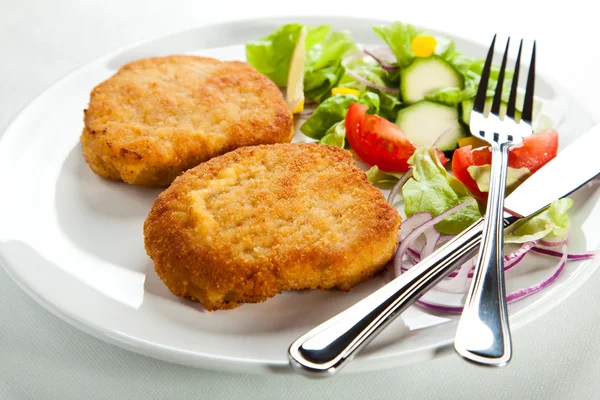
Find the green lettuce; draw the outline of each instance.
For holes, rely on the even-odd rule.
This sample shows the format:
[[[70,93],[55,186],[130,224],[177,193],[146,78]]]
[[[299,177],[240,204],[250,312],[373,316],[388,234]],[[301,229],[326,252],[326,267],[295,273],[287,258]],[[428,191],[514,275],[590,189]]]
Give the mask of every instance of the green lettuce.
[[[358,97],[351,94],[347,94],[343,95],[338,95],[330,97],[322,102],[315,110],[309,118],[301,125],[300,130],[302,133],[311,138],[320,140],[324,137],[329,129],[335,124],[344,120],[350,103],[354,102],[358,102]]]
[[[391,93],[370,87],[364,88],[365,85],[346,73],[342,77],[336,86],[339,87],[346,87],[358,90],[365,90],[377,94],[380,103],[379,110],[375,113],[391,121],[395,121],[399,110],[403,106],[399,98],[399,93]],[[359,58],[348,63],[346,68],[355,74],[367,80],[376,85],[387,87],[398,87],[398,83],[393,81],[398,79],[397,73],[391,73],[385,70],[374,60],[367,58]]]
[[[407,67],[415,58],[412,48],[412,39],[415,37],[420,36],[423,32],[415,28],[414,26],[396,21],[389,25],[378,25],[373,27],[373,29],[379,37],[385,41],[392,51],[396,58],[398,67]]]
[[[437,152],[432,148],[424,147],[416,150],[408,161],[413,169],[413,177],[404,184],[402,189],[405,205],[405,212],[408,217],[420,212],[428,212],[434,217],[451,208],[463,202],[473,199],[468,190],[460,181],[448,173],[437,157]],[[444,234],[458,234],[480,218],[481,214],[477,203],[463,208],[437,224],[435,229]]]
[[[339,32],[333,32],[326,37],[322,41],[315,44],[307,53],[305,64],[305,70],[312,71],[327,67],[332,65],[336,65],[340,64],[343,58],[351,54],[358,52],[358,48],[349,32],[343,31]]]
[[[491,167],[490,163],[485,165],[478,166],[472,165],[466,169],[477,184],[478,188],[481,192],[488,192],[491,172]],[[510,194],[515,189],[528,177],[531,175],[530,171],[527,167],[517,168],[508,167],[506,182],[506,195]]]
[[[331,137],[325,140],[340,143],[340,137],[342,133],[341,127],[336,133],[331,128],[340,121],[344,121],[350,103],[355,102],[369,106],[367,113],[373,114],[379,112],[380,102],[378,95],[369,91],[364,91],[358,96],[351,94],[338,95],[330,97],[325,100],[318,106],[310,117],[301,125],[300,130],[305,135],[314,139],[321,140],[329,134],[336,134],[335,140]],[[343,132],[345,139],[345,128]]]
[[[304,79],[305,93],[308,98],[320,102],[330,95],[331,90],[340,80],[344,73],[344,68],[341,64],[342,59],[348,55],[358,51],[358,47],[348,31],[330,32],[329,24],[316,27],[307,27]],[[246,60],[259,71],[268,77],[277,85],[281,87],[286,86],[291,60],[303,26],[297,23],[281,25],[270,34],[258,40],[246,43]]]
[[[358,101],[360,103],[368,106],[367,114],[380,114],[380,99],[379,95],[373,92],[369,91],[363,91],[360,95]]]
[[[307,97],[319,103],[325,98],[329,97],[331,93],[331,89],[336,86],[344,74],[345,69],[341,64],[343,58],[358,51],[358,47],[351,36],[348,32],[343,31],[341,32],[333,32],[326,37],[322,42],[315,44],[307,54],[305,68],[304,86]]]
[[[345,69],[342,65],[324,67],[318,70],[305,73],[304,82],[304,91],[306,96],[310,99],[318,103],[320,103],[326,98],[330,97],[332,88],[336,87],[344,73]]]
[[[295,23],[280,26],[270,34],[258,40],[248,42],[246,45],[246,60],[259,71],[268,77],[278,86],[282,87],[287,85],[287,80],[292,56],[300,35],[303,25]],[[323,25],[318,27],[307,27],[306,46],[307,53],[309,53],[316,44],[324,39],[330,32],[330,25]]]
[[[376,184],[383,184],[396,183],[401,177],[404,173],[398,173],[386,172],[382,171],[376,166],[372,166],[366,173],[368,179],[371,183]]]
[[[395,123],[397,116],[398,112],[403,105],[399,99],[399,95],[383,91],[376,89],[370,88],[367,90],[371,91],[379,96],[379,104],[380,102],[379,110],[377,113],[378,115],[391,121]]]
[[[515,223],[514,228],[510,234],[505,235],[505,243],[522,243],[545,238],[551,240],[563,239],[568,234],[569,222],[568,211],[573,204],[573,200],[569,198],[564,198],[552,202],[550,206],[544,210],[533,216]]]
[[[346,64],[346,69],[351,70],[356,75],[369,81],[374,84],[381,86],[387,86],[387,81],[389,76],[388,72],[381,67],[374,59],[364,57],[366,58],[357,58],[351,61]],[[359,82],[353,77],[346,73],[340,81],[338,86],[343,87],[347,87],[361,90],[364,85],[363,83]]]
[[[319,144],[323,144],[330,145],[342,148],[346,147],[346,137],[345,120],[343,120],[338,122],[328,129],[325,135],[319,142]]]

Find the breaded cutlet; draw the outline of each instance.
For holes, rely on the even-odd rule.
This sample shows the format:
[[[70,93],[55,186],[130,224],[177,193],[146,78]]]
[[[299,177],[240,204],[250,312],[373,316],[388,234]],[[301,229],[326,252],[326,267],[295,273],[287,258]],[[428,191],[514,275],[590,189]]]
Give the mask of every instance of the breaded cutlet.
[[[396,209],[387,204],[383,194],[368,181],[365,173],[356,166],[349,151],[332,146],[294,143],[244,147],[212,159],[182,174],[157,198],[144,224],[145,247],[158,275],[174,295],[200,301],[207,310],[230,309],[245,303],[261,302],[285,290],[334,288],[346,291],[380,271],[391,258],[396,247],[401,219]]]
[[[85,125],[81,137],[84,157],[93,171],[105,178],[124,181],[131,184],[156,187],[167,186],[184,171],[204,161],[242,146],[291,142],[294,131],[292,115],[279,89],[265,76],[246,63],[235,61],[222,62],[211,58],[193,56],[173,55],[174,56],[147,58],[132,62],[122,67],[111,77],[94,88],[90,96],[89,105],[84,114]]]

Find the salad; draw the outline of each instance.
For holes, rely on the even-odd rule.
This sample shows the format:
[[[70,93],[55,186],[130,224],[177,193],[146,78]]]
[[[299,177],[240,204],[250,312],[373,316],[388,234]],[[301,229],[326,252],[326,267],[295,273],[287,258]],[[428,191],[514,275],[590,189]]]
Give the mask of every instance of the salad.
[[[348,31],[332,31],[329,25],[309,26],[293,23],[280,26],[267,36],[246,44],[246,60],[281,88],[285,87],[287,104],[301,123],[300,132],[320,144],[345,148],[353,152],[358,161],[367,165],[366,175],[375,186],[391,188],[388,203],[400,208],[406,217],[401,228],[399,244],[393,261],[395,277],[415,265],[438,247],[477,221],[484,214],[489,184],[491,156],[487,143],[469,135],[468,125],[485,59],[472,58],[461,53],[452,39],[436,35],[399,21],[386,25],[372,26],[381,43],[374,46],[359,46]],[[534,216],[520,221],[512,232],[506,235],[505,270],[513,268],[531,251],[559,259],[550,276],[540,283],[509,294],[507,298],[510,303],[542,289],[558,278],[568,261],[589,258],[594,254],[571,254],[567,252],[570,198],[554,201],[548,208]],[[553,126],[534,121],[535,133],[509,151],[507,195],[557,154],[559,137]],[[466,293],[475,266],[472,259],[438,285],[435,289],[455,293]],[[419,304],[442,311],[460,313],[463,308],[428,302],[421,298]],[[493,66],[488,87],[495,87],[500,67]],[[506,71],[504,85],[511,86],[512,71]],[[494,90],[488,90],[487,113],[491,107]],[[540,113],[540,101],[535,101],[534,120]],[[506,110],[506,98],[501,105],[501,116]],[[520,118],[518,105],[516,118]]]

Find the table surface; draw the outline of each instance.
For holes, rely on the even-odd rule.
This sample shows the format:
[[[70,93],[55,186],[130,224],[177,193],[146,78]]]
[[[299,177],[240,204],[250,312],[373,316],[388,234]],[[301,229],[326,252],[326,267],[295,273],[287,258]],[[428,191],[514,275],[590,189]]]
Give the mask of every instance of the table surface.
[[[0,267],[0,399],[111,399],[142,398],[147,399],[204,397],[264,399],[269,398],[467,398],[590,399],[600,391],[600,315],[596,306],[600,303],[600,274],[596,273],[577,291],[555,309],[514,333],[514,360],[503,369],[487,369],[471,365],[452,354],[435,360],[378,372],[338,376],[330,380],[311,381],[299,376],[261,376],[214,372],[178,366],[128,352],[91,337],[75,329],[44,310],[22,292]],[[473,38],[483,44],[496,32],[536,38],[539,46],[538,69],[565,86],[600,121],[597,37],[600,30],[590,5],[578,0],[542,9],[537,2],[505,1],[501,9],[491,12],[493,6],[474,1],[382,2],[378,1],[331,3],[316,1],[289,3],[269,1],[236,2],[221,0],[214,3],[198,1],[114,1],[24,0],[17,2],[2,0],[0,6],[0,130],[35,96],[62,76],[106,53],[136,42],[207,23],[273,15],[339,15],[393,18]]]

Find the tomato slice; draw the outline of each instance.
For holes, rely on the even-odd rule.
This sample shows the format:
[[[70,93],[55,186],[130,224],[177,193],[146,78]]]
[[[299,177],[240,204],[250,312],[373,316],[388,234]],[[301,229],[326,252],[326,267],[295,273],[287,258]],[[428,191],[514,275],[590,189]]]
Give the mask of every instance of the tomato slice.
[[[524,139],[522,143],[509,150],[509,166],[515,168],[520,168],[524,167],[529,169],[531,173],[535,172],[557,155],[559,142],[557,131],[551,129],[534,134]]]
[[[558,134],[556,130],[545,130],[534,134],[524,139],[522,143],[510,149],[508,165],[513,168],[528,168],[531,173],[534,173],[549,161],[556,156],[558,149]],[[491,163],[491,153],[488,147],[474,149],[470,146],[466,146],[455,150],[452,159],[452,171],[455,177],[461,181],[471,192],[474,196],[482,200],[487,199],[487,193],[480,192],[475,181],[468,172],[469,166],[477,166],[486,165]]]
[[[467,169],[471,166],[478,166],[492,163],[491,162],[491,154],[487,148],[483,149],[481,148],[473,150],[471,145],[469,145],[455,150],[452,157],[452,171],[454,176],[466,186],[473,196],[481,200],[485,200],[487,197],[487,193],[481,192],[478,188],[476,181],[471,176]]]
[[[376,165],[380,170],[390,172],[405,172],[409,169],[408,160],[417,148],[406,137],[397,125],[379,116],[367,114],[368,106],[356,103],[351,103],[347,113],[345,122],[346,136],[350,145],[354,151],[363,161],[372,166]]]

